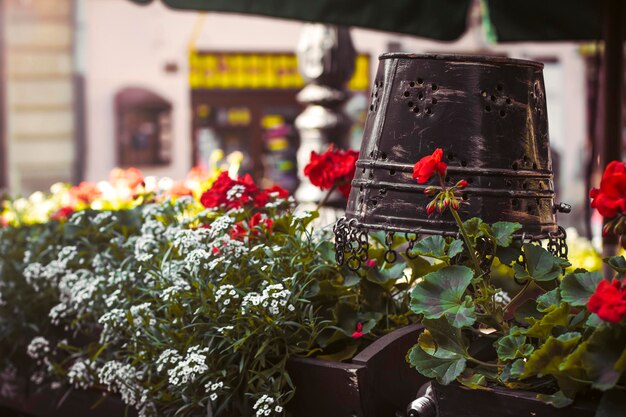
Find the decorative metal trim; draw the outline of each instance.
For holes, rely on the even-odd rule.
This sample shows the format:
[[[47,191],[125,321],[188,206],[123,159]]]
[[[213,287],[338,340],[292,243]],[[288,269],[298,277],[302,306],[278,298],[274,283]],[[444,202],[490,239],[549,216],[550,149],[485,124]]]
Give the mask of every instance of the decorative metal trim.
[[[335,239],[336,260],[339,265],[345,265],[351,270],[357,272],[369,258],[369,230],[380,230],[385,232],[385,243],[386,249],[383,256],[386,262],[393,263],[397,261],[399,252],[409,259],[414,259],[418,256],[412,253],[416,243],[425,235],[438,235],[459,238],[459,232],[455,233],[424,229],[408,231],[395,228],[391,230],[382,227],[372,228],[361,224],[355,219],[349,219],[342,217],[335,224],[333,228]],[[514,234],[513,238],[524,243],[531,242],[541,245],[546,241],[546,249],[555,256],[566,259],[568,255],[567,237],[565,229],[559,225],[557,232],[549,233],[542,235],[533,235],[522,232]],[[393,241],[396,233],[403,233],[407,243],[401,251],[392,248]],[[491,245],[481,245],[484,251],[483,255],[490,255],[486,251],[491,250]],[[519,263],[523,265],[525,261],[522,254]],[[482,265],[485,270],[491,265]]]

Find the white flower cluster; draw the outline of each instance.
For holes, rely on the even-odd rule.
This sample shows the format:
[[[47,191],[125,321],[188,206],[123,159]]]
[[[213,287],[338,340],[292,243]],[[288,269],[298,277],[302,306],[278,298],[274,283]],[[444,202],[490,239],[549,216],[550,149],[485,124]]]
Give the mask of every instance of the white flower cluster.
[[[99,231],[103,232],[104,230],[103,226],[112,219],[112,212],[110,211],[100,211],[92,220],[92,224],[96,225],[96,226],[100,227]]]
[[[108,361],[98,371],[98,376],[100,383],[106,385],[109,391],[119,393],[125,403],[129,405],[134,406],[140,409],[147,400],[142,389],[139,385],[143,377],[141,373],[135,370],[131,365],[122,363],[117,361]]]
[[[217,218],[211,223],[209,231],[210,231],[210,238],[214,239],[227,233],[231,230],[235,222],[234,216],[226,214]]]
[[[291,295],[290,291],[284,288],[283,284],[277,283],[266,287],[261,294],[254,292],[248,293],[244,298],[242,302],[241,309],[242,314],[246,314],[253,306],[260,306],[266,310],[271,315],[278,315],[280,312],[280,307],[284,307],[286,306],[289,311],[294,311],[295,307],[288,302]]]
[[[197,345],[188,349],[186,356],[172,369],[168,370],[169,382],[171,385],[178,386],[182,386],[194,381],[198,377],[206,373],[209,369],[206,363],[207,358],[206,354],[209,350],[209,348],[202,348]]]
[[[198,248],[193,250],[186,255],[185,260],[185,266],[192,274],[196,275],[202,270],[208,268],[208,262],[212,255],[210,252],[202,248]]]
[[[44,359],[50,351],[50,344],[48,340],[43,337],[39,336],[32,339],[27,348],[27,352],[28,356],[34,359],[39,360]]]
[[[272,412],[278,413],[282,413],[283,407],[278,404],[274,406],[275,400],[272,396],[264,395],[258,399],[253,407],[256,412],[256,416],[259,417],[268,416],[272,414]]]
[[[171,236],[171,241],[174,247],[179,250],[180,253],[187,253],[195,249],[204,247],[204,239],[209,236],[211,232],[207,229],[202,228],[198,229],[191,229],[169,228],[167,234]]]
[[[140,262],[144,262],[148,261],[154,257],[154,256],[159,254],[160,248],[160,242],[152,235],[144,235],[139,237],[135,241],[134,250],[135,258]]]
[[[209,397],[211,401],[216,401],[220,393],[227,389],[228,389],[228,387],[224,385],[224,383],[220,381],[218,382],[212,382],[210,381],[205,384],[205,388],[209,394]]]
[[[182,357],[177,350],[173,349],[168,349],[163,351],[159,357],[156,362],[157,368],[157,372],[162,372],[165,368],[169,368],[173,365],[181,361]]]
[[[147,236],[162,237],[165,233],[165,226],[159,221],[152,219],[146,219],[144,223],[141,228],[142,235]]]
[[[292,217],[291,226],[292,227],[293,227],[302,220],[305,220],[310,218],[313,216],[311,212],[307,211],[299,211],[301,212],[294,213]]]
[[[215,294],[215,298],[216,302],[222,302],[223,305],[226,306],[230,304],[232,300],[238,300],[241,296],[236,292],[234,285],[226,284],[219,287]]]
[[[96,363],[88,359],[76,361],[69,369],[67,375],[69,381],[75,389],[87,389],[93,386],[96,381],[95,377],[96,367]]]
[[[133,323],[135,327],[139,329],[143,327],[146,323],[151,326],[156,326],[156,320],[153,313],[151,303],[148,302],[137,305],[130,307],[130,312],[133,319]],[[139,333],[139,330],[136,331]]]
[[[76,246],[65,246],[60,250],[58,254],[57,259],[65,264],[65,265],[75,259],[78,254],[78,251]]]
[[[161,299],[165,302],[170,302],[174,300],[178,295],[186,291],[191,291],[191,286],[185,281],[181,279],[174,283],[170,286],[162,290],[161,294]]]
[[[126,311],[122,309],[117,308],[109,311],[100,317],[98,321],[103,327],[100,338],[100,343],[106,343],[112,340],[116,337],[119,330],[125,328],[127,324]]]
[[[228,190],[226,194],[226,198],[230,201],[234,201],[240,199],[245,191],[245,187],[241,185],[234,185]]]
[[[508,293],[501,289],[498,289],[496,293],[494,295],[494,300],[499,304],[506,305],[510,303],[511,302],[511,298]]]

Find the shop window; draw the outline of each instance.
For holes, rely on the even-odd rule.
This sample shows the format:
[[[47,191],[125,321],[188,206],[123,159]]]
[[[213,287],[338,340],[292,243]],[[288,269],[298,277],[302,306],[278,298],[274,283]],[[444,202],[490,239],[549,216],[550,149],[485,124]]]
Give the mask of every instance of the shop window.
[[[117,142],[118,166],[143,166],[166,165],[171,162],[172,132],[172,106],[170,102],[151,91],[141,88],[125,88],[115,95],[115,107],[117,131]]]

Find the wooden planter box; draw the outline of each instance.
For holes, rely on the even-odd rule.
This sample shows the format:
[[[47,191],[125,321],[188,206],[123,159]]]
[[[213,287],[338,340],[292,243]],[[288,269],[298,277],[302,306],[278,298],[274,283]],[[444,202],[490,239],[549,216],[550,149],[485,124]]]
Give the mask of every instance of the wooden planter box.
[[[415,344],[422,329],[422,325],[413,325],[395,331],[374,342],[360,353],[349,363],[341,363],[308,358],[294,358],[289,361],[289,370],[292,380],[297,388],[295,396],[287,406],[290,417],[387,417],[403,416],[409,403],[414,400],[419,387],[430,381],[408,366],[405,359],[407,351]],[[45,389],[34,392],[27,392],[27,384],[21,381],[16,399],[7,399],[0,396],[0,413],[2,407],[35,417],[131,417],[136,415],[134,409],[126,407],[117,396],[109,396],[96,407],[92,408],[103,394],[92,390],[85,391],[77,390],[71,392],[63,399],[65,392]]]
[[[0,416],[4,417],[8,411],[8,417],[25,415],[35,417],[136,417],[136,412],[132,407],[128,407],[116,396],[108,395],[101,401],[103,393],[93,390],[73,390],[67,395],[65,390],[52,390],[48,388],[29,392],[29,384],[24,380],[15,380],[14,385],[17,389],[15,397],[7,398],[0,395]],[[97,403],[97,407],[93,407]]]
[[[293,399],[287,406],[294,417],[391,417],[405,414],[407,405],[416,398],[416,393],[421,386],[429,381],[415,370],[410,368],[405,359],[407,352],[417,341],[419,334],[424,328],[420,325],[413,325],[395,331],[379,339],[362,351],[349,363],[340,363],[307,358],[295,358],[290,361],[289,370],[292,379],[297,389]]]
[[[431,416],[422,415],[418,417],[594,417],[597,404],[578,401],[570,406],[563,408],[555,408],[536,399],[536,393],[526,391],[514,390],[498,387],[488,390],[474,390],[455,384],[445,386],[432,382],[432,397],[436,405],[436,414]]]

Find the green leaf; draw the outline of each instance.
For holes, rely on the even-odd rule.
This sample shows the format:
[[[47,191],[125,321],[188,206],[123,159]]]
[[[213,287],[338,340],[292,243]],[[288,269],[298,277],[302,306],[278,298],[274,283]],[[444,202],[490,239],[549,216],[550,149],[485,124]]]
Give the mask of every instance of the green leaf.
[[[515,240],[510,243],[508,247],[502,247],[498,246],[496,249],[496,255],[502,264],[510,266],[513,262],[517,261],[520,257],[522,244],[520,240]]]
[[[458,378],[457,376],[457,381],[463,385],[471,389],[475,389],[490,390],[487,386],[487,378],[483,375],[479,373],[474,373],[471,369],[466,369]]]
[[[562,272],[562,269],[570,265],[568,262],[551,254],[545,249],[540,246],[527,243],[523,245],[526,262],[526,269],[522,268],[521,265],[514,265],[517,279],[524,279],[531,278],[536,281],[550,281],[558,278]]]
[[[525,365],[524,359],[518,359],[510,363],[505,365],[499,377],[502,382],[507,382],[513,379],[518,379],[524,370],[524,363]]]
[[[537,302],[532,299],[527,300],[521,305],[515,309],[514,313],[514,317],[517,322],[523,325],[529,326],[528,318],[531,317],[538,320],[542,318],[543,314],[540,313],[537,308]]]
[[[565,327],[568,323],[569,306],[566,304],[561,304],[549,312],[540,319],[529,317],[527,319],[531,326],[523,333],[529,337],[535,337],[543,339],[547,338],[552,334],[552,330],[557,326]]]
[[[346,287],[352,287],[357,285],[361,282],[361,278],[360,276],[356,274],[350,273],[351,274],[347,274],[344,278],[343,285]]]
[[[443,316],[454,326],[458,328],[471,325],[476,321],[475,307],[470,296],[463,296],[473,277],[473,270],[463,266],[447,266],[435,272],[430,273],[423,277],[422,281],[418,283],[412,292],[411,299],[411,309],[417,314],[423,314],[426,319],[437,319]]]
[[[398,262],[389,268],[369,268],[367,271],[366,278],[370,281],[377,284],[384,284],[391,280],[396,280],[404,276],[403,272],[406,266],[403,262]]]
[[[595,417],[617,417],[621,416],[623,417],[626,409],[626,395],[624,395],[624,391],[619,389],[611,389],[603,394],[596,411]]]
[[[623,374],[626,370],[626,340],[626,329],[622,326],[614,326],[604,325],[597,328],[592,334],[587,341],[587,347],[585,351],[581,353],[583,367],[593,382],[592,387],[605,391],[613,388]]]
[[[463,223],[465,229],[468,235],[471,239],[475,239],[484,235],[483,229],[481,226],[485,223],[479,218],[474,217],[468,220]]]
[[[613,256],[602,260],[614,270],[619,273],[626,273],[626,259],[622,256]]]
[[[554,310],[558,306],[560,305],[561,299],[559,291],[560,289],[556,288],[543,294],[537,297],[537,307],[538,311],[545,312]]]
[[[349,359],[353,358],[359,347],[359,343],[350,343],[343,348],[339,351],[332,353],[324,355],[319,355],[315,357],[319,359],[336,362],[340,362]]]
[[[442,318],[437,320],[423,319],[422,322],[426,329],[425,333],[429,335],[437,346],[449,351],[463,356],[467,356],[467,350],[463,342],[461,331],[459,328],[452,327],[446,319]]]
[[[461,253],[462,253],[464,245],[462,240],[456,239],[449,244],[448,253],[448,257],[451,258]]]
[[[420,278],[427,274],[438,270],[447,265],[443,262],[441,262],[431,259],[433,262],[420,256],[418,256],[413,259],[403,255],[407,265],[411,268],[412,274],[412,279]]]
[[[603,278],[602,272],[579,272],[570,274],[564,277],[561,283],[561,295],[564,301],[568,302],[571,306],[586,306],[589,299],[594,292],[598,284]]]
[[[436,378],[439,383],[446,385],[455,380],[466,367],[466,359],[458,355],[448,355],[442,350],[438,351],[436,355],[430,355],[417,345],[412,347],[407,356],[407,360],[411,366],[415,367],[421,374],[429,378]]]
[[[570,354],[576,347],[581,337],[580,333],[573,332],[563,334],[557,338],[550,336],[545,343],[535,350],[525,363],[524,370],[521,379],[536,375],[540,377],[546,375],[559,375],[561,371],[559,367],[564,358]]]
[[[522,228],[522,225],[518,223],[506,222],[497,222],[491,225],[492,232],[498,246],[506,248],[511,244],[513,234]]]
[[[526,336],[510,334],[499,339],[494,343],[498,356],[498,358],[504,361],[525,357],[532,353],[533,349],[532,345],[526,343]]]
[[[442,236],[434,235],[421,240],[415,245],[415,252],[421,255],[425,256],[429,256],[437,258],[441,258],[446,255],[445,250],[445,240]]]
[[[538,394],[537,399],[553,406],[556,408],[562,408],[568,406],[572,404],[574,400],[566,396],[562,391],[559,391],[554,394],[550,395],[546,394]]]

